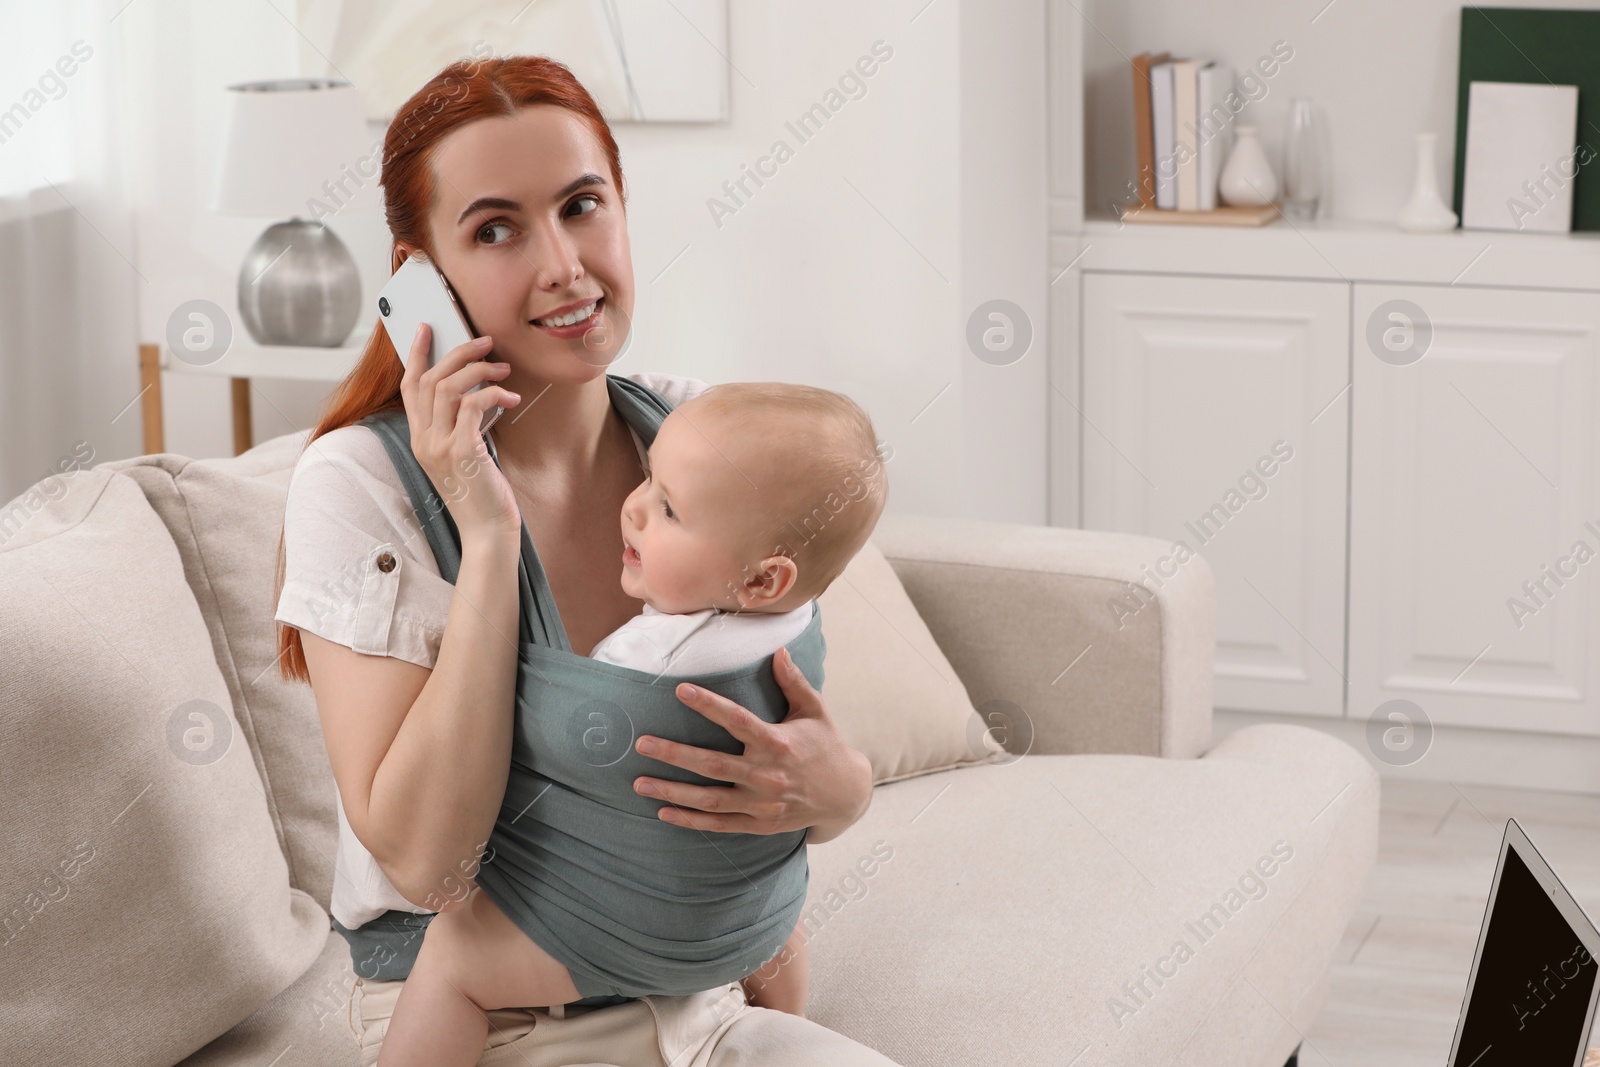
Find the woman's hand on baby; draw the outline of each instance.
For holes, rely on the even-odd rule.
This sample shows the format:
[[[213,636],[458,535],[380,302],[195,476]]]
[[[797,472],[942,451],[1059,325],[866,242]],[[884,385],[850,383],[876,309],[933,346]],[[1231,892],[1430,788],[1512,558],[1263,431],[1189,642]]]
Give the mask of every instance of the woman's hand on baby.
[[[732,755],[643,734],[635,743],[640,753],[715,780],[730,782],[732,786],[702,786],[649,777],[635,779],[637,792],[667,800],[657,815],[666,821],[703,830],[766,834],[813,828],[807,843],[819,843],[839,834],[863,814],[871,800],[871,767],[865,756],[845,743],[818,693],[793,663],[785,648],[773,656],[773,672],[788,700],[789,714],[782,723],[769,723],[725,697],[685,683],[676,688],[680,700],[725,729],[745,745],[743,755]]]

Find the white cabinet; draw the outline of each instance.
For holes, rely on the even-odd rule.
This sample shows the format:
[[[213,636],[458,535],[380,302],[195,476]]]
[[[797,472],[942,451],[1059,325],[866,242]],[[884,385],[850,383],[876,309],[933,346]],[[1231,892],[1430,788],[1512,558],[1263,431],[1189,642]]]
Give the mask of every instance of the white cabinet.
[[[1053,242],[1064,287],[1072,270],[1080,325],[1053,329],[1053,394],[1062,397],[1057,436],[1058,493],[1078,479],[1079,526],[1148,534],[1199,551],[1216,575],[1218,603],[1215,706],[1236,724],[1255,715],[1317,726],[1364,749],[1388,725],[1390,700],[1411,701],[1440,730],[1421,776],[1586,791],[1600,786],[1600,535],[1600,234],[1405,234],[1385,226],[1340,222],[1246,228],[1089,222]],[[1295,451],[1268,476],[1244,480],[1280,439]],[[1171,552],[1151,560],[1146,580],[1153,588],[1176,564]]]
[[[1349,716],[1362,719],[1390,698],[1412,700],[1436,723],[1600,736],[1600,484],[1600,293],[1359,284],[1353,285],[1353,414],[1351,500]]]
[[[1215,700],[1218,707],[1331,716],[1343,714],[1345,568],[1349,395],[1349,286],[1344,283],[1099,272],[1084,274],[1082,352],[1083,527],[1153,535],[1173,543],[1174,551],[1149,560],[1149,589],[1174,572],[1189,551],[1203,555],[1215,574],[1218,605]],[[1138,610],[1141,595],[1130,590],[1121,610]]]

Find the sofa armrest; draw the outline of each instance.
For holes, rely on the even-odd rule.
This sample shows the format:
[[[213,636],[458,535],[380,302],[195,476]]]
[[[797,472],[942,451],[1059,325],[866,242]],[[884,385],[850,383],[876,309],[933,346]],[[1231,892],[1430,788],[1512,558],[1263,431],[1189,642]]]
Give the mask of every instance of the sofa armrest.
[[[873,536],[979,710],[1011,751],[1043,753],[1125,753],[1177,758],[1196,758],[1211,747],[1215,607],[1214,576],[1204,558],[1194,554],[1177,564],[1171,544],[1153,537],[1055,527],[930,517],[884,515]]]

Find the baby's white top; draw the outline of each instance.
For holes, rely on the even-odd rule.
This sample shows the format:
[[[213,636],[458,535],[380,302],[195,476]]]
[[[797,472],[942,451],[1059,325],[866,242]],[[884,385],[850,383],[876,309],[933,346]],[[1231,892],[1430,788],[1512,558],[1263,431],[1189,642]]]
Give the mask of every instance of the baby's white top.
[[[629,620],[596,645],[589,658],[659,675],[703,674],[734,668],[771,655],[803,632],[813,616],[814,600],[784,613],[732,613],[708,609],[688,614],[666,614],[645,603],[642,614]]]

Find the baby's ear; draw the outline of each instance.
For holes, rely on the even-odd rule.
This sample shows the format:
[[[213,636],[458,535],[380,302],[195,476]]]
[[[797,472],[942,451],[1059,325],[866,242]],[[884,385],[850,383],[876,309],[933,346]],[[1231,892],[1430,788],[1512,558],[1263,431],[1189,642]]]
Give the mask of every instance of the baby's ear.
[[[788,593],[798,581],[798,568],[793,559],[786,555],[777,554],[768,557],[762,561],[762,576],[765,591],[770,600],[775,601],[780,599]]]

